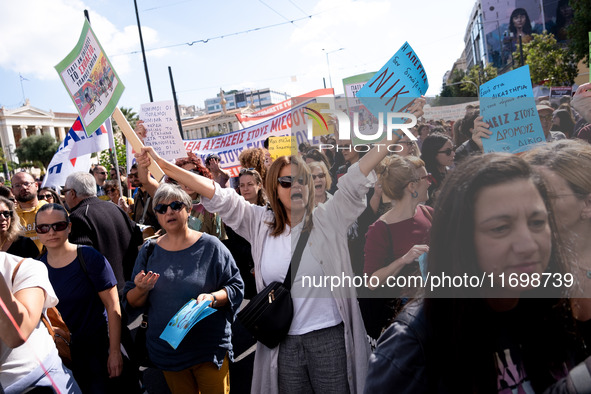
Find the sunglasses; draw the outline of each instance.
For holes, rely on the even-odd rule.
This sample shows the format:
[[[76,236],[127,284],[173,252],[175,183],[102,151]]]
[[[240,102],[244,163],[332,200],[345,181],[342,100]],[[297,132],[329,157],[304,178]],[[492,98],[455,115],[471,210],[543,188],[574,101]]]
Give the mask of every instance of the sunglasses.
[[[179,201],[175,201],[169,204],[157,204],[155,208],[154,207],[154,211],[160,214],[165,214],[168,210],[169,205],[170,207],[173,211],[180,211],[185,205],[185,204]]]
[[[317,175],[312,175],[313,180],[320,179],[324,179],[326,176],[326,174],[322,173],[321,173]]]
[[[53,196],[53,195],[49,193],[45,194],[38,194],[38,198],[41,199],[46,200],[54,197]]]
[[[105,193],[108,194],[112,193],[116,191],[116,189],[105,189]]]
[[[0,211],[0,213],[3,217],[7,219],[12,217],[13,213],[13,211],[9,210],[5,211]]]
[[[252,174],[255,169],[256,168],[242,168],[239,172],[240,175],[247,174]]]
[[[417,181],[420,181],[426,179],[431,183],[436,183],[436,179],[434,177],[431,173],[428,173],[428,174],[417,179]]]
[[[278,178],[278,182],[281,187],[286,188],[291,188],[292,184],[293,183],[297,181],[300,185],[306,185],[305,178],[301,177],[297,178],[292,176],[284,176]]]
[[[49,232],[51,228],[52,229],[57,232],[59,231],[63,231],[67,228],[69,223],[65,221],[62,221],[51,224],[40,224],[36,226],[36,232],[40,234],[45,234]]]
[[[129,173],[128,176],[130,178],[138,177],[138,174],[136,173]]]
[[[107,173],[103,171],[104,172],[95,172],[95,174],[97,174],[106,175]]]
[[[448,156],[449,156],[453,153],[451,152],[455,152],[455,148],[448,148],[448,149],[440,151],[437,152],[440,153],[447,155]]]

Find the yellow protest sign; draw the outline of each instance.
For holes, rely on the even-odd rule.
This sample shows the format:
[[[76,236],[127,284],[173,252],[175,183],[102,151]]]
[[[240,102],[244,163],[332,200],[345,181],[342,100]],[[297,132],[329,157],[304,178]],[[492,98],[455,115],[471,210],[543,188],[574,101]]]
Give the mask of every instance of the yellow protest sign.
[[[273,160],[277,159],[279,157],[284,156],[297,155],[297,142],[295,136],[282,136],[280,137],[269,137],[269,152]]]

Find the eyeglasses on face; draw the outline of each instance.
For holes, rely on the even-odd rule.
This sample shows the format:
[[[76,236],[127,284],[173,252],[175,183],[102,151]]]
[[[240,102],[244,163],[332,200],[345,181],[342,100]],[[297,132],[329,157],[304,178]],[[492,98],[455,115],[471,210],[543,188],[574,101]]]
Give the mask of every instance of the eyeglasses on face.
[[[0,215],[7,219],[12,217],[13,213],[13,211],[9,210],[5,210],[7,211],[0,211]]]
[[[319,179],[323,179],[327,176],[325,175],[327,174],[321,173],[317,175],[312,174],[314,175],[312,175],[313,180]]]
[[[48,200],[49,199],[53,199],[53,195],[50,193],[46,193],[48,194],[38,194],[38,199]]]
[[[67,228],[69,223],[65,221],[55,222],[57,223],[47,224],[40,224],[36,225],[36,232],[40,234],[45,234],[49,232],[51,228],[52,229],[57,232],[59,231],[63,231]]]
[[[305,179],[306,178],[302,177],[284,176],[278,178],[278,182],[281,187],[286,188],[291,188],[292,184],[293,183],[297,181],[300,185],[305,185],[306,183]]]
[[[115,192],[118,189],[111,188],[109,189],[105,189],[105,193],[108,194]]]
[[[129,173],[128,176],[130,178],[138,177],[138,174],[136,173]]]
[[[444,154],[448,156],[449,156],[453,153],[451,152],[455,152],[455,147],[451,148],[450,148],[436,152],[439,153]]]
[[[159,214],[165,214],[168,210],[169,205],[170,207],[173,211],[180,211],[185,205],[185,204],[179,201],[175,201],[169,204],[157,204],[153,211],[157,212]]]
[[[436,179],[434,177],[431,173],[427,173],[429,174],[422,176],[417,179],[417,181],[420,181],[426,179],[431,183],[436,183]]]
[[[28,187],[34,184],[36,182],[29,182],[25,181],[25,182],[14,184],[13,187],[17,188]]]

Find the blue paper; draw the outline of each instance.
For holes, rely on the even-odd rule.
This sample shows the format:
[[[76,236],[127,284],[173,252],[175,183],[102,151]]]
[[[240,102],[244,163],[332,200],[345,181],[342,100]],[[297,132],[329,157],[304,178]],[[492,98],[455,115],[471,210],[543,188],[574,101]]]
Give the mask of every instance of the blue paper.
[[[160,338],[166,341],[175,349],[177,348],[180,343],[195,324],[216,311],[216,309],[207,307],[211,301],[208,300],[197,303],[195,299],[191,299],[173,316],[160,336]]]
[[[529,66],[526,65],[510,72],[504,74],[480,86],[480,112],[485,122],[489,124],[489,130],[494,131],[489,139],[482,138],[484,152],[503,152],[516,153],[528,150],[536,144],[546,141],[537,111],[530,78]]]
[[[422,64],[415,52],[407,42],[394,54],[394,55],[358,92],[356,96],[370,111],[377,118],[379,118],[379,113],[400,112],[413,100],[425,94],[429,86],[427,76]]]

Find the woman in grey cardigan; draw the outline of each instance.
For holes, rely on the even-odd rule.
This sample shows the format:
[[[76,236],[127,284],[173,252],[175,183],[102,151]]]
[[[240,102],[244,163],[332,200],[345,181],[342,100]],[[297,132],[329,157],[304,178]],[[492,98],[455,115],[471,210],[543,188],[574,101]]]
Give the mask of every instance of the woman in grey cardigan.
[[[380,149],[374,148],[355,165],[339,181],[339,189],[332,199],[314,210],[311,173],[298,157],[281,157],[274,162],[267,173],[265,189],[272,209],[248,203],[232,189],[224,189],[210,180],[183,170],[157,156],[151,147],[145,148],[137,157],[139,165],[148,166],[150,162],[149,153],[166,174],[196,190],[203,196],[202,203],[211,212],[219,212],[224,222],[251,243],[254,262],[257,292],[273,281],[283,281],[289,265],[292,252],[303,229],[311,230],[292,289],[294,315],[289,333],[277,348],[270,349],[259,343],[256,350],[252,392],[263,393],[321,392],[325,393],[362,392],[370,353],[354,287],[340,285],[331,287],[331,280],[346,277],[353,278],[347,243],[347,230],[366,207],[364,196],[375,180],[373,169],[386,155],[387,150],[383,144]],[[421,116],[424,100],[418,99],[411,111],[416,116]],[[399,137],[393,135],[393,141],[383,140],[384,145],[394,143]],[[318,287],[319,280],[329,278],[328,282]]]

